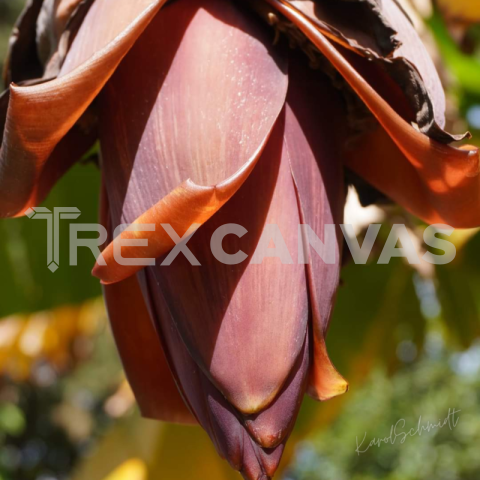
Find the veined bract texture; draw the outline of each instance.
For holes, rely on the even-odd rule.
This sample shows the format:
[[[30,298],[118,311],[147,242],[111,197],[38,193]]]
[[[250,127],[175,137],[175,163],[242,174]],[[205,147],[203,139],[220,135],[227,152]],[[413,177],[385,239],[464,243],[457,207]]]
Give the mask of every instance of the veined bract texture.
[[[449,145],[465,137],[445,132],[445,95],[435,67],[407,15],[394,0],[29,0],[12,36],[4,77],[7,88],[0,98],[0,217],[18,217],[42,201],[59,178],[99,140],[103,183],[101,220],[110,233],[110,244],[103,250],[105,264],[96,264],[94,272],[102,281],[112,327],[124,367],[142,413],[149,418],[182,423],[199,423],[207,432],[219,453],[248,480],[273,478],[305,393],[322,402],[347,391],[347,383],[329,360],[325,340],[339,282],[343,240],[340,229],[346,194],[346,173],[361,179],[371,198],[388,198],[428,223],[442,223],[461,228],[480,226],[479,155],[475,147]],[[292,258],[298,257],[298,225],[307,223],[321,238],[326,224],[335,224],[334,261],[326,263],[314,252],[307,252],[309,262],[280,262],[274,258],[252,261],[266,226],[276,225]],[[155,231],[143,233],[149,247],[126,249],[130,255],[156,258],[155,266],[121,265],[115,261],[115,242],[137,236],[128,230],[113,240],[113,232],[119,224],[155,224]],[[244,236],[226,235],[222,247],[229,256],[242,250],[248,258],[235,265],[220,262],[210,253],[210,239],[220,226],[238,224],[247,231]],[[188,246],[202,266],[194,266],[181,254],[170,266],[161,265],[176,243],[162,226],[168,224],[181,239],[194,223],[198,226]]]

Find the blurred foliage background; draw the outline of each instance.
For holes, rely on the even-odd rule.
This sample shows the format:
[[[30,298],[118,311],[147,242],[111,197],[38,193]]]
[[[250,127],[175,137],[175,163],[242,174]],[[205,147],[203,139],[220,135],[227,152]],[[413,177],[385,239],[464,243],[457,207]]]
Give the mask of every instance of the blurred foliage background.
[[[480,234],[475,230],[454,232],[457,256],[453,264],[437,267],[425,264],[414,269],[400,259],[387,265],[377,265],[374,254],[366,266],[346,265],[328,341],[333,362],[352,385],[349,394],[321,405],[307,399],[289,443],[279,476],[286,480],[471,480],[480,479],[480,294]],[[109,329],[98,282],[89,275],[93,259],[87,249],[80,249],[78,267],[61,268],[68,263],[68,248],[61,248],[60,269],[53,275],[46,267],[46,225],[26,219],[0,221],[0,441],[0,480],[226,480],[238,478],[217,455],[201,429],[168,425],[141,419],[123,373]],[[412,0],[406,4],[437,61],[448,95],[448,120],[451,131],[471,130],[477,143],[480,139],[480,12],[479,0]],[[95,165],[86,161],[72,170],[57,186],[44,206],[76,206],[82,213],[77,222],[88,223],[97,221],[99,175]],[[405,223],[418,238],[418,249],[424,249],[421,239],[425,226],[396,207],[362,209],[351,195],[347,208],[347,223],[355,223],[360,236],[368,223],[384,223],[380,238],[385,240],[392,223]],[[370,441],[391,436],[391,426],[404,419],[403,431],[444,421],[451,410],[456,410],[456,426],[448,425],[410,435],[402,444],[400,438],[367,448]],[[0,0],[0,62],[4,57],[12,25],[22,7],[22,0]],[[60,244],[68,244],[68,221],[60,225]],[[382,241],[376,244],[378,257]]]

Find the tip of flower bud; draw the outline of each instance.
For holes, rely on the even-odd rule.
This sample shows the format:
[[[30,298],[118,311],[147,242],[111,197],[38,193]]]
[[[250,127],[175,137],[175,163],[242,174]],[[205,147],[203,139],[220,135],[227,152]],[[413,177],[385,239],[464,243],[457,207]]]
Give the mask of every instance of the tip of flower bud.
[[[264,473],[263,473],[256,477],[256,480],[272,480],[272,477]],[[244,472],[241,472],[244,479],[247,480],[253,480],[251,479],[255,478],[250,476]]]

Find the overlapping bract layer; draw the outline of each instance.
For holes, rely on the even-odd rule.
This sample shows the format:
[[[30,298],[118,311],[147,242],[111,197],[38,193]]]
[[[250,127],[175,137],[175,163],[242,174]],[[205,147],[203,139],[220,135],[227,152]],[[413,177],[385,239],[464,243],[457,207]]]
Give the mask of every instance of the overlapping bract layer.
[[[307,326],[308,317],[315,315],[315,333],[310,341],[322,354],[318,368],[329,370],[313,378],[318,397],[325,398],[344,392],[347,385],[331,365],[326,354],[322,321],[327,321],[338,282],[340,253],[338,249],[333,280],[317,288],[324,308],[322,318],[307,296],[309,282],[304,264],[283,265],[273,258],[255,266],[248,261],[235,266],[221,264],[210,253],[210,237],[219,226],[229,223],[241,224],[249,232],[244,237],[226,236],[223,249],[234,252],[241,250],[251,257],[266,224],[278,224],[291,253],[296,259],[298,227],[301,223],[298,196],[291,168],[304,178],[303,184],[317,180],[317,186],[324,187],[320,163],[329,175],[336,220],[341,219],[343,203],[341,163],[327,147],[328,128],[323,139],[311,147],[300,126],[312,121],[313,110],[297,119],[291,108],[301,109],[315,101],[320,108],[328,108],[321,102],[336,94],[321,75],[325,88],[312,98],[314,81],[303,95],[302,76],[299,72],[290,87],[293,104],[287,115],[283,108],[287,92],[287,51],[265,48],[269,43],[262,26],[230,4],[218,1],[172,3],[155,19],[112,78],[102,96],[103,127],[101,132],[105,178],[114,224],[132,222],[160,198],[178,195],[178,185],[187,177],[201,193],[207,184],[226,185],[231,190],[229,201],[208,212],[209,218],[188,244],[203,266],[195,269],[181,256],[170,267],[161,267],[162,257],[142,275],[142,285],[178,384],[195,416],[211,436],[221,454],[249,478],[271,476],[280,458],[284,442],[290,433],[309,379],[310,350],[308,340],[314,329]],[[191,210],[203,205],[193,195],[179,200],[181,206],[172,211],[170,202],[164,202],[163,223],[172,223],[181,236],[192,223]],[[320,194],[303,198],[310,217],[325,210],[324,222],[333,221],[328,199]],[[130,71],[141,68],[149,73],[132,81]],[[139,106],[137,99],[139,91],[152,92]],[[178,224],[181,213],[187,218],[182,228]],[[117,267],[122,276],[131,269]],[[251,90],[256,83],[264,87]],[[304,161],[296,162],[301,153]],[[314,271],[321,275],[321,266]]]
[[[308,17],[284,0],[266,0],[293,22],[332,64],[363,101],[376,118],[386,134],[391,138],[393,143],[383,142],[383,146],[391,148],[381,150],[371,141],[359,148],[346,153],[346,164],[376,187],[419,217],[430,223],[443,223],[459,228],[466,228],[480,225],[480,176],[480,159],[478,149],[474,147],[455,148],[428,137],[417,130],[410,124],[395,110],[396,102],[388,96],[388,90],[383,97],[372,87],[352,64],[356,62],[338,47],[329,42],[321,31]],[[377,138],[386,138],[380,131]]]
[[[444,95],[435,68],[409,21],[394,0],[323,1],[264,0],[268,19],[283,32],[291,31],[319,55],[323,55],[343,79],[343,83],[320,72],[309,69],[301,51],[290,52],[283,43],[273,46],[273,32],[242,3],[224,0],[46,0],[29,2],[14,37],[6,79],[15,82],[0,99],[0,127],[3,131],[0,159],[0,216],[17,216],[43,199],[58,178],[100,137],[104,185],[103,220],[110,232],[120,223],[154,223],[156,232],[145,232],[148,248],[123,248],[124,257],[156,257],[155,267],[121,266],[114,260],[114,242],[103,250],[106,266],[96,265],[94,272],[103,282],[113,330],[126,372],[143,414],[156,419],[203,425],[221,455],[249,480],[273,477],[305,393],[323,401],[346,391],[347,385],[328,358],[325,341],[339,279],[343,237],[337,227],[333,240],[334,263],[326,263],[312,250],[307,248],[308,265],[298,264],[298,224],[308,224],[323,241],[325,225],[342,223],[344,199],[344,167],[348,166],[381,191],[426,221],[469,227],[480,224],[478,152],[472,148],[455,149],[447,144],[456,138],[444,131]],[[277,225],[294,260],[290,265],[268,257],[260,265],[251,261],[264,231],[269,224]],[[243,236],[227,235],[222,244],[227,253],[245,252],[248,258],[238,265],[224,265],[210,253],[210,238],[219,226],[239,223],[249,232]],[[377,128],[365,131],[352,143],[345,100],[354,91],[377,120]],[[169,267],[160,265],[174,243],[161,224],[170,224],[181,238],[193,223],[201,225],[187,245],[203,266],[194,268],[181,255]],[[138,238],[138,234],[126,231],[119,238]]]
[[[95,9],[91,9],[80,29],[59,77],[53,80],[27,86],[11,85],[5,125],[0,153],[0,217],[23,215],[24,211],[42,200],[39,194],[42,174],[47,167],[50,158],[55,157],[55,149],[62,139],[69,143],[69,133],[88,108],[118,66],[120,62],[161,7],[165,0],[136,2],[119,1],[111,2],[109,10],[106,0],[94,3],[105,8],[104,14],[114,8],[123,22],[103,22]],[[99,33],[99,41],[94,44],[96,50],[86,51],[81,46],[87,44],[92,45],[87,39],[101,25],[111,25],[103,34]],[[65,162],[72,162],[67,157]]]

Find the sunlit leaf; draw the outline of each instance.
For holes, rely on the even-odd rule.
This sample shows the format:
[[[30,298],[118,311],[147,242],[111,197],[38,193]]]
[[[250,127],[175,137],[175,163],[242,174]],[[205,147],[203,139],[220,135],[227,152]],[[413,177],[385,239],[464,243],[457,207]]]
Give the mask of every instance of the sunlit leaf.
[[[480,3],[475,0],[437,0],[438,5],[447,18],[458,21],[473,22],[480,22]]]
[[[137,459],[131,459],[126,461],[122,464],[110,474],[108,476],[105,480],[147,480],[147,470],[145,464],[141,460]]]
[[[444,22],[439,14],[435,14],[432,18],[427,21],[433,33],[442,57],[442,59],[455,76],[456,80],[465,91],[476,95],[480,95],[480,83],[478,80],[480,77],[480,62],[477,58],[464,54],[452,38],[448,31]],[[480,9],[480,3],[474,2],[469,3],[474,4]],[[452,4],[458,3],[457,1],[445,0]],[[468,0],[462,3],[470,2]]]
[[[48,362],[60,372],[64,371],[82,356],[81,352],[77,352],[73,347],[78,340],[92,337],[105,322],[106,317],[102,299],[99,299],[75,306],[65,306],[49,311],[44,311],[26,315],[17,315],[0,319],[0,375],[7,375],[17,381],[23,381],[30,378],[32,368],[40,361]]]
[[[140,464],[146,468],[146,475],[140,480],[188,480],[208,478],[210,480],[238,480],[239,476],[228,465],[225,461],[219,458],[207,435],[198,427],[179,426],[152,421],[133,416],[124,420],[113,427],[101,441],[94,451],[78,469],[77,473],[73,476],[73,480],[124,480],[120,475],[128,468],[140,472]],[[132,480],[137,477],[127,477]]]

